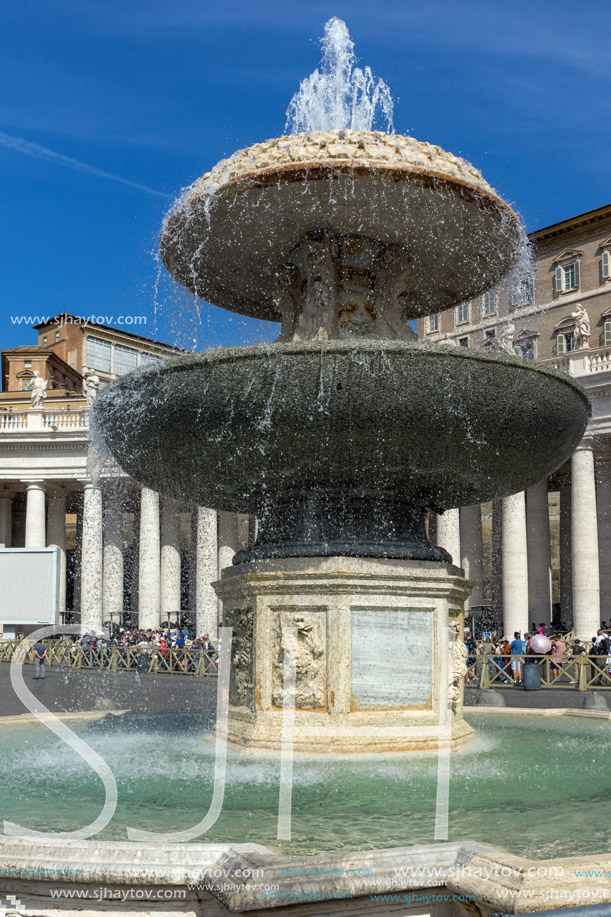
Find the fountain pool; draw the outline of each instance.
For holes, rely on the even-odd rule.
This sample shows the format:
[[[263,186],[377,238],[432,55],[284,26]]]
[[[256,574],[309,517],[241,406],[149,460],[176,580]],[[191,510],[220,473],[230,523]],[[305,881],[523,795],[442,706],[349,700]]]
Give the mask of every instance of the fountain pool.
[[[449,840],[469,839],[501,846],[515,854],[539,859],[602,853],[611,846],[607,801],[611,792],[611,735],[607,719],[483,714],[468,711],[467,718],[476,731],[478,742],[451,759]],[[279,766],[278,757],[229,752],[224,806],[216,824],[198,842],[232,844],[239,839],[292,856],[432,843],[434,834],[437,759],[435,755],[365,756],[348,760],[298,758],[294,764],[292,840],[277,841]],[[114,818],[98,838],[109,841],[126,840],[126,825],[152,831],[172,831],[190,827],[204,815],[211,801],[214,745],[202,740],[202,733],[213,727],[214,711],[175,714],[131,714],[72,725],[73,730],[105,756],[118,781],[118,805]],[[0,754],[4,762],[0,804],[3,817],[39,831],[71,831],[94,819],[105,801],[102,784],[86,763],[42,725],[0,728]]]

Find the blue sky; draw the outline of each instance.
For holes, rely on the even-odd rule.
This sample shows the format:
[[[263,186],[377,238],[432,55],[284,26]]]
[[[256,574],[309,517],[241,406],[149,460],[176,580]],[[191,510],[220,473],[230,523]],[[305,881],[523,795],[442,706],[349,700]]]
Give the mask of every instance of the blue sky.
[[[249,321],[195,301],[169,280],[154,258],[161,219],[180,189],[237,148],[283,133],[286,108],[300,81],[318,65],[324,22],[334,14],[347,21],[359,60],[388,82],[395,99],[395,130],[442,146],[471,160],[533,229],[611,202],[611,7],[595,2],[470,0],[378,1],[345,0],[300,2],[269,0],[4,0],[0,14],[0,218],[1,224],[0,349],[34,341],[35,334],[14,319],[66,311],[81,315],[146,316],[145,334],[196,348],[268,339],[276,327]]]

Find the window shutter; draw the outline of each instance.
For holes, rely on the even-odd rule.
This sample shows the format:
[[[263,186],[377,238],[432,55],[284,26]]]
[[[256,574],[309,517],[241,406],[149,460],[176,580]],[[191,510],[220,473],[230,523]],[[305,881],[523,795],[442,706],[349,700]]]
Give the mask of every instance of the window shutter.
[[[556,350],[558,355],[565,354],[565,337],[561,334],[557,334],[557,343]]]
[[[611,345],[611,321],[604,321],[604,345],[607,346]]]
[[[609,252],[603,252],[602,257],[602,278],[607,279],[611,276],[610,257]]]
[[[562,292],[563,288],[563,272],[561,267],[557,266],[555,270],[555,292]]]
[[[574,266],[575,268],[574,277],[575,275],[575,288],[578,288],[580,285],[580,262],[576,261]]]

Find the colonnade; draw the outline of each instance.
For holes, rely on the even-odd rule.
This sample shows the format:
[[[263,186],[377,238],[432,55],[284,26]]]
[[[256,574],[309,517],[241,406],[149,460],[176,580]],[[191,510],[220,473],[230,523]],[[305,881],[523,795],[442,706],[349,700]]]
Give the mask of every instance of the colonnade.
[[[126,495],[113,481],[101,485],[85,478],[78,483],[82,494],[82,510],[77,532],[77,575],[74,582],[73,611],[80,612],[81,632],[100,632],[107,621],[119,623],[125,611],[130,609],[140,628],[155,629],[162,621],[177,620],[181,612],[181,507],[177,501],[144,487],[139,493]],[[229,566],[238,547],[238,517],[232,513],[220,513],[205,507],[189,508],[192,526],[190,544],[191,609],[197,634],[216,635],[219,618],[219,604],[212,585],[224,567]],[[13,519],[13,493],[0,495],[0,547],[57,547],[60,555],[60,612],[66,612],[66,505],[74,495],[74,485],[59,486],[42,480],[20,482],[25,489],[25,529],[22,537],[10,535],[18,528]],[[133,522],[134,527],[131,608],[126,610],[124,532],[126,499],[134,503]]]
[[[493,527],[491,567],[500,566],[501,600],[504,632],[511,637],[515,631],[526,632],[532,623],[550,622],[552,609],[552,578],[548,481],[544,480],[526,491],[502,498],[493,515]],[[600,526],[592,439],[583,440],[571,458],[570,477],[560,484],[560,601],[564,623],[572,625],[577,637],[587,641],[597,632],[601,619],[599,550],[598,531]],[[475,584],[469,603],[471,607],[494,603],[494,596],[484,596],[484,558],[481,507],[477,505],[449,510],[437,518],[437,543],[450,552],[456,565],[463,567],[467,578]]]

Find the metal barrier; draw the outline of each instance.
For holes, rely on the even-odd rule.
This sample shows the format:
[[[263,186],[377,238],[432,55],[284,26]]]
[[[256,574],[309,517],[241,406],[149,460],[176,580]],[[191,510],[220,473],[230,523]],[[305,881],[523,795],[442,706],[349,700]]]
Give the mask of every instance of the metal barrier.
[[[46,665],[50,667],[66,666],[75,669],[105,669],[110,671],[129,670],[136,670],[143,674],[169,673],[196,676],[214,676],[218,675],[215,663],[217,656],[217,648],[207,652],[203,647],[196,646],[181,648],[163,648],[155,647],[145,651],[136,646],[103,645],[95,648],[63,639],[53,638],[44,641],[47,650]],[[0,662],[9,662],[15,659],[26,664],[34,664],[34,647],[26,640],[20,641],[0,641]]]
[[[551,655],[523,655],[501,656],[491,653],[477,654],[468,670],[466,683],[475,686],[474,681],[482,689],[515,683],[512,667],[512,662],[517,662],[520,668],[526,665],[538,664],[542,689],[569,688],[582,692],[592,689],[600,690],[611,689],[611,664],[606,663],[609,655],[593,656],[582,654],[571,656],[563,656],[562,660],[556,661]],[[469,683],[469,672],[479,673],[479,680],[473,678]]]

